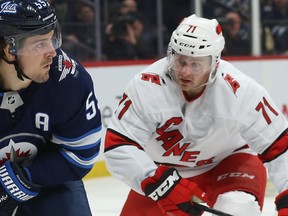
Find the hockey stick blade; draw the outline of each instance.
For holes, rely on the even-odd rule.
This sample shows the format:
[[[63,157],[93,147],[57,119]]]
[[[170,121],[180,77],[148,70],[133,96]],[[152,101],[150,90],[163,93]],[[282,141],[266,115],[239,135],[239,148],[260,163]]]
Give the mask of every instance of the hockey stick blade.
[[[220,216],[233,216],[233,215],[217,210],[206,206],[195,202],[193,202],[193,206],[201,210],[214,214]]]

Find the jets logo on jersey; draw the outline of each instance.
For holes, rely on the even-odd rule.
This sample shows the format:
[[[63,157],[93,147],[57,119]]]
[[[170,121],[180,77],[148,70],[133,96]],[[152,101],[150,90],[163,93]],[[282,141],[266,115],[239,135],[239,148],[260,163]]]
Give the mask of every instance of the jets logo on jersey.
[[[9,2],[7,2],[3,4],[2,3],[0,13],[16,13],[16,9],[17,5],[13,3]]]
[[[1,149],[0,150],[0,166],[2,166],[5,162],[9,160],[14,162],[18,164],[22,164],[32,160],[36,155],[37,154],[37,150],[36,146],[30,143],[26,142],[20,142],[16,143],[11,138],[9,141],[9,145]]]
[[[73,75],[75,74],[76,68],[76,62],[72,59],[67,56],[66,53],[65,53],[61,50],[62,53],[63,54],[58,56],[58,69],[61,73],[61,75],[59,79],[59,82],[65,78],[69,73]]]

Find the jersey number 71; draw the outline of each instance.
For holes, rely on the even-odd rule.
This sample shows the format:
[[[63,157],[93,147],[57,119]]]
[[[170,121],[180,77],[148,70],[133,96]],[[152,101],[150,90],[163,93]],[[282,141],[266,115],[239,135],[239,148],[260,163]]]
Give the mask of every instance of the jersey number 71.
[[[273,113],[277,116],[278,116],[278,112],[274,109],[273,108],[268,102],[264,96],[263,99],[263,103],[262,101],[256,106],[255,110],[259,112],[261,110],[265,120],[266,120],[266,121],[268,125],[271,124],[271,120],[266,110],[267,108]]]

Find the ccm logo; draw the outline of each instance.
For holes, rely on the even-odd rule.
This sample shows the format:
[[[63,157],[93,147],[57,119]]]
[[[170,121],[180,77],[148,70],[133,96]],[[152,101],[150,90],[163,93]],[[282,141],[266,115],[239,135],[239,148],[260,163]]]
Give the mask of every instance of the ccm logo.
[[[196,47],[190,44],[187,44],[182,42],[178,45],[183,46],[189,48],[193,48]]]
[[[173,171],[172,175],[169,175],[167,179],[154,191],[148,196],[155,201],[156,201],[165,195],[171,188],[175,186],[175,184],[180,178],[180,177],[176,171]]]
[[[220,176],[218,176],[217,181],[218,181],[228,178],[233,178],[238,177],[245,178],[254,179],[255,177],[254,175],[250,175],[246,173],[236,172],[230,172],[232,173],[227,173]]]

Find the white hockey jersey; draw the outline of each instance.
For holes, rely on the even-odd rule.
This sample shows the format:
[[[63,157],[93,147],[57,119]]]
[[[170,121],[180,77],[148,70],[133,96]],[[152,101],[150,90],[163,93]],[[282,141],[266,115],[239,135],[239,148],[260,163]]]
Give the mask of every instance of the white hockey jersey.
[[[195,176],[213,168],[222,160],[236,151],[242,151],[261,154],[273,143],[288,126],[287,121],[263,87],[224,60],[220,61],[215,81],[211,84],[207,85],[204,91],[195,99],[189,101],[179,87],[168,74],[166,59],[164,57],[136,75],[130,82],[108,127],[105,142],[105,158],[108,170],[116,177],[127,183],[131,188],[143,194],[140,186],[143,179],[153,174],[158,164],[164,164],[176,167],[183,177]],[[280,191],[286,188],[288,180],[288,172],[281,174],[276,172],[277,162],[288,164],[288,157],[282,155],[270,163],[273,175],[279,175],[275,179],[276,185]],[[249,148],[242,148],[248,144]]]

